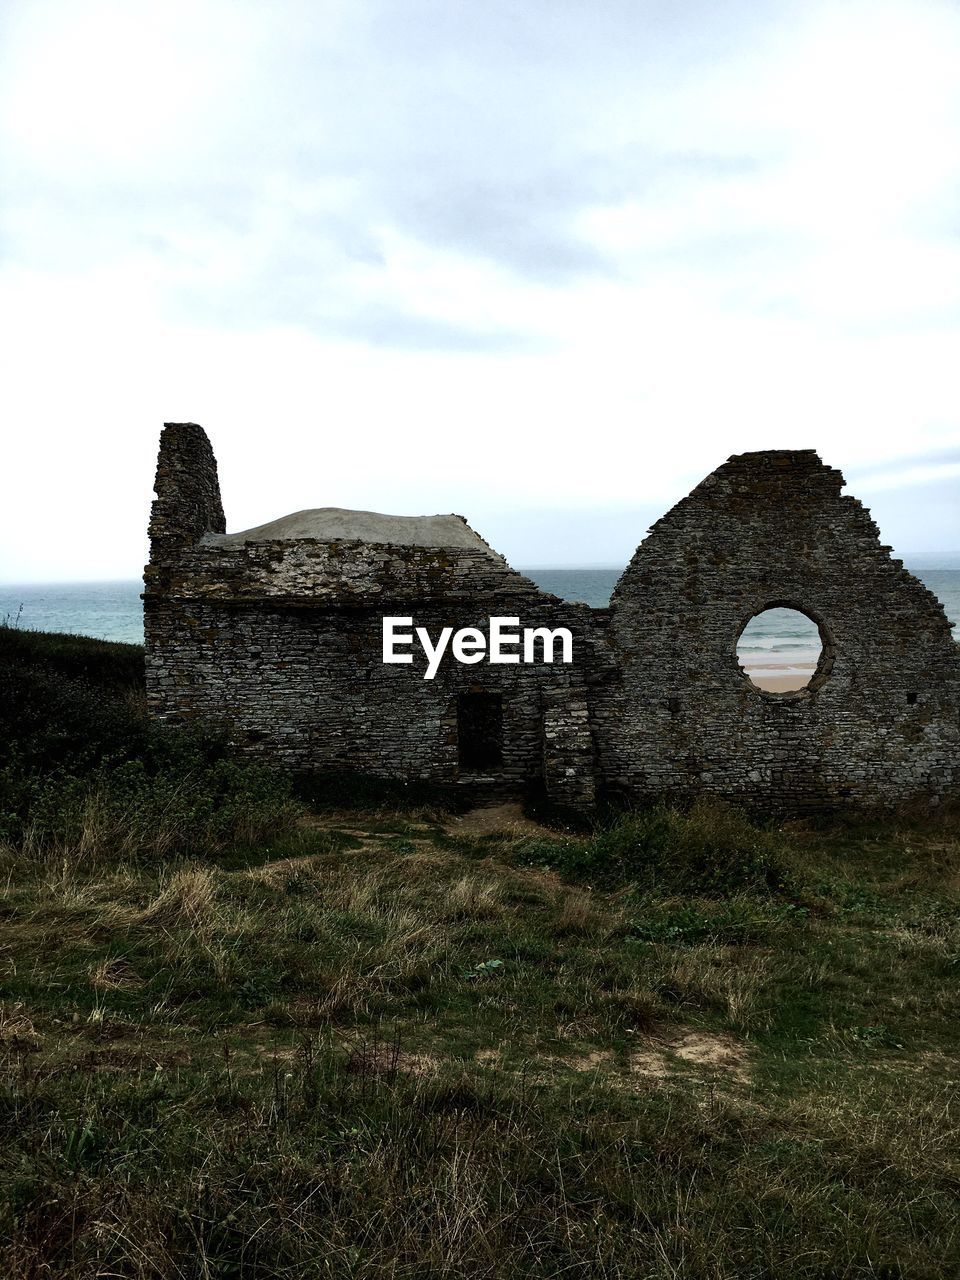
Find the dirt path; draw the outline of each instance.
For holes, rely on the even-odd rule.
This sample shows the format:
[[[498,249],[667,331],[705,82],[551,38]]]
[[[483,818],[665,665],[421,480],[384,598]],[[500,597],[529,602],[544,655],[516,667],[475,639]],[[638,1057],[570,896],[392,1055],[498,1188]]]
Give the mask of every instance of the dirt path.
[[[526,817],[519,801],[477,807],[463,814],[450,818],[445,825],[450,834],[474,836],[497,835],[517,836],[550,834],[549,829]]]

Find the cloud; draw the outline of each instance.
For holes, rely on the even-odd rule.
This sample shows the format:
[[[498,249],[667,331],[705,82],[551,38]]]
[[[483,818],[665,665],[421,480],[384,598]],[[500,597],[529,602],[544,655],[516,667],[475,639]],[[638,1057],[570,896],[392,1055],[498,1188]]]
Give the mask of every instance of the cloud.
[[[848,486],[858,486],[874,490],[899,486],[906,483],[922,483],[924,479],[941,480],[960,474],[960,447],[940,450],[931,450],[921,455],[913,454],[902,454],[884,461],[871,463],[866,468],[857,468],[848,480]]]
[[[457,509],[513,530],[512,558],[581,559],[584,512],[665,509],[733,451],[810,446],[876,493],[948,492],[960,432],[954,383],[960,309],[960,246],[954,233],[960,177],[960,13],[944,0],[815,0],[810,5],[561,0],[408,0],[170,0],[158,7],[117,0],[10,0],[0,20],[0,159],[6,182],[0,221],[0,334],[6,359],[1,412],[19,427],[8,455],[20,479],[10,503],[11,527],[31,528],[30,573],[139,562],[158,426],[166,417],[204,421],[221,458],[230,523],[251,525],[299,507],[329,504],[410,512]],[[923,516],[930,546],[956,537],[945,499]],[[569,512],[543,535],[541,513]],[[7,574],[28,554],[10,547]]]

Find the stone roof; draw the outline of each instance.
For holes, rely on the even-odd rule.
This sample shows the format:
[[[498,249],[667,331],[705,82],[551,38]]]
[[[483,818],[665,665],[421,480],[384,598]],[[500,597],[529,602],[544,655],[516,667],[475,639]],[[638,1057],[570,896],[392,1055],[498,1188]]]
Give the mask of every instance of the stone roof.
[[[202,540],[202,545],[219,547],[270,541],[316,540],[321,542],[348,541],[379,545],[410,546],[481,551],[499,560],[503,559],[467,524],[463,517],[455,514],[402,516],[329,507],[300,511],[249,529],[229,534],[207,533]]]

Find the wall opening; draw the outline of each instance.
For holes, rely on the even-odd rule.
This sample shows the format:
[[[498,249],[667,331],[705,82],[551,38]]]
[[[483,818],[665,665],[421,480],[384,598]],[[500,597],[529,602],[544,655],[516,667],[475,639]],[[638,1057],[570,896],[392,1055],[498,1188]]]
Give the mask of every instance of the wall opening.
[[[736,643],[736,657],[741,669],[755,687],[766,693],[791,693],[805,689],[822,669],[824,644],[822,631],[817,622],[803,611],[788,606],[772,605],[753,616],[742,629]]]
[[[458,694],[457,707],[458,757],[461,768],[471,770],[483,770],[501,766],[503,759],[503,720],[502,695],[478,691]]]

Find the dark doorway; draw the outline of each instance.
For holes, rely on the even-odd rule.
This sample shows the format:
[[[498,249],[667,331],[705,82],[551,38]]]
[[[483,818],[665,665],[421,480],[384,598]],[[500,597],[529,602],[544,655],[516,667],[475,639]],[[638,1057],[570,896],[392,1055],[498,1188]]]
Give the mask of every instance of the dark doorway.
[[[457,706],[458,752],[460,766],[466,769],[480,770],[501,766],[503,757],[503,716],[501,695],[483,692],[467,692],[458,695]]]

